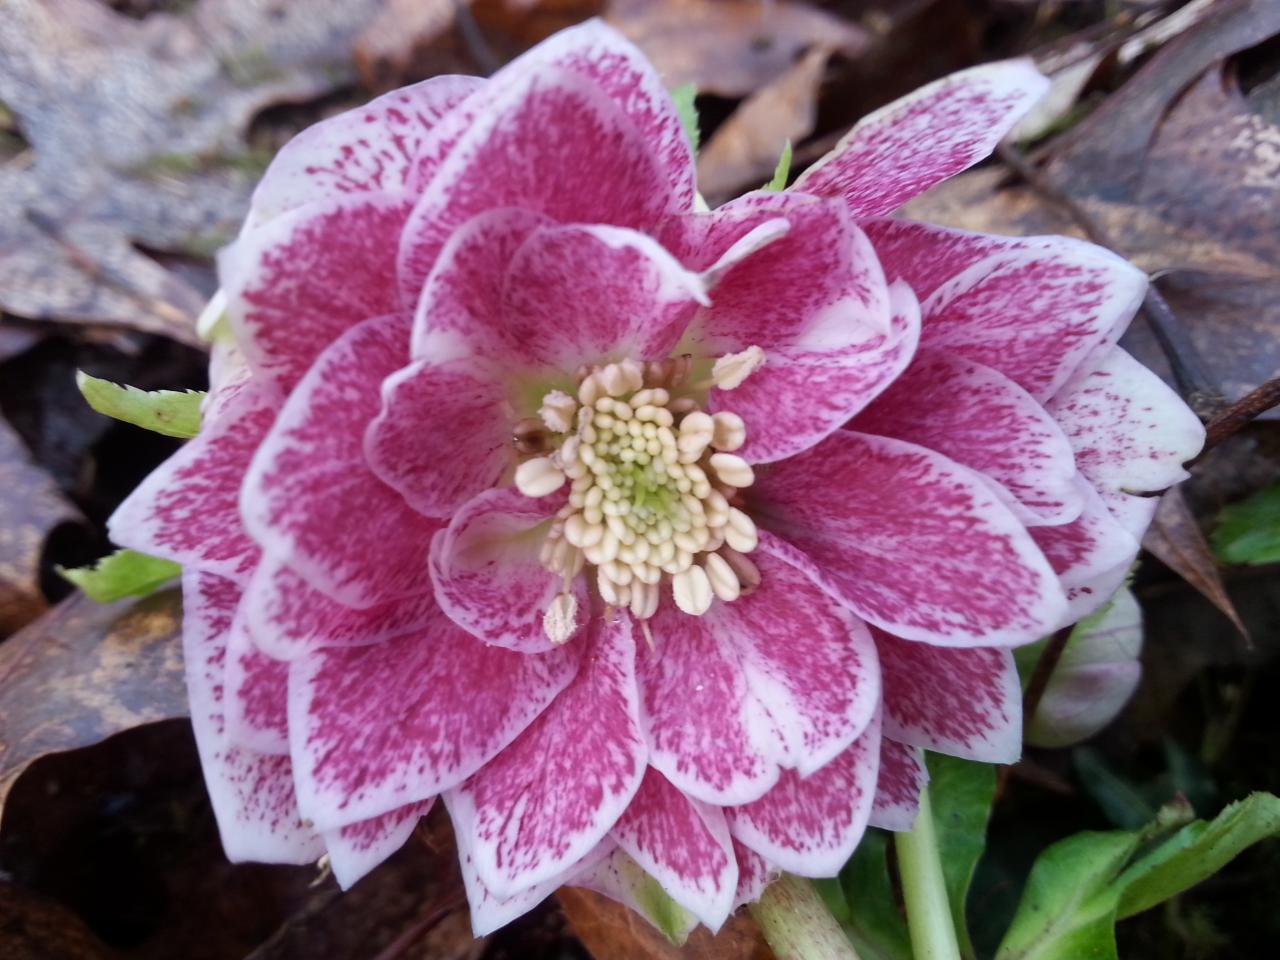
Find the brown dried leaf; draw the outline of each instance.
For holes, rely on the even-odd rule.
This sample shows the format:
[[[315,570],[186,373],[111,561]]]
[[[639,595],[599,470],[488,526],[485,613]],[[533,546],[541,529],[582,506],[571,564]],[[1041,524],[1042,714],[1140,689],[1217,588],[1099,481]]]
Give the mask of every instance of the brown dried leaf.
[[[787,141],[798,142],[812,132],[816,117],[816,102],[827,62],[833,51],[818,45],[778,78],[744,101],[717,130],[698,156],[697,175],[699,189],[713,207],[727,200],[742,186],[756,187],[768,180]]]
[[[37,617],[47,606],[40,587],[40,561],[48,535],[58,524],[81,520],[80,512],[64,498],[51,478],[33,464],[21,439],[4,421],[0,419],[0,639],[17,630]]]
[[[355,61],[365,83],[373,89],[385,89],[429,75],[454,72],[486,74],[553,33],[600,13],[604,0],[386,0],[383,8],[362,33],[355,44]],[[460,23],[459,6],[465,3],[469,10],[470,23]]]
[[[169,590],[144,599],[100,606],[77,593],[0,645],[0,814],[9,788],[29,763],[45,754],[93,744],[120,731],[163,719],[186,716],[188,711],[179,635],[182,605],[178,591]]]
[[[751,94],[787,71],[806,49],[816,44],[854,56],[867,46],[867,36],[863,30],[826,12],[788,0],[765,3],[754,0],[611,0],[605,17],[650,56],[670,89],[692,82],[699,92],[733,97]]]
[[[754,921],[746,911],[738,911],[714,937],[705,927],[697,926],[683,947],[675,947],[655,928],[634,912],[612,900],[588,890],[566,887],[559,891],[558,898],[575,933],[591,955],[599,960],[614,960],[625,957],[629,960],[773,960],[773,955]]]
[[[1143,546],[1203,595],[1229,619],[1242,638],[1249,643],[1249,633],[1225,589],[1213,553],[1190,508],[1180,487],[1174,487],[1163,495],[1151,527],[1144,538]]]
[[[350,79],[350,43],[379,0],[311,0],[304,4],[270,0],[203,0],[175,15],[157,13],[140,21],[121,16],[96,0],[6,0],[0,23],[0,100],[16,115],[29,148],[0,167],[0,308],[23,317],[123,325],[192,340],[191,320],[203,304],[201,294],[134,247],[205,256],[235,236],[254,182],[268,157],[251,151],[244,137],[251,118],[267,105],[316,98]]]
[[[7,960],[111,960],[121,955],[101,942],[77,915],[61,904],[7,882],[0,881],[0,954]]]

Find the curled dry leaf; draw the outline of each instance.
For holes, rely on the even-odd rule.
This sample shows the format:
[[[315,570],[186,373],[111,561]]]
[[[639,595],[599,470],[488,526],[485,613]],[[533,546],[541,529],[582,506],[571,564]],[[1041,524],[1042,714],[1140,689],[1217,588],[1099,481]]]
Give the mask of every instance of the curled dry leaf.
[[[305,4],[266,0],[204,0],[172,15],[158,13],[139,21],[122,16],[95,0],[7,0],[0,22],[0,99],[15,116],[28,148],[0,167],[0,308],[23,317],[124,325],[194,341],[192,323],[205,297],[134,247],[206,256],[235,235],[256,177],[270,157],[251,150],[245,137],[251,119],[267,105],[310,99],[330,91],[350,77],[350,43],[378,0],[310,0]]]
[[[1215,605],[1231,622],[1241,637],[1248,642],[1249,633],[1225,589],[1212,551],[1192,512],[1180,487],[1175,487],[1163,495],[1151,526],[1143,541],[1143,546]]]
[[[743,96],[758,90],[787,71],[805,50],[817,44],[855,56],[868,42],[864,31],[819,9],[786,0],[763,3],[758,0],[610,0],[605,18],[638,45],[655,64],[670,89],[692,82],[699,92],[729,97]]]
[[[82,747],[141,724],[187,715],[187,703],[179,638],[181,603],[177,590],[168,590],[148,598],[102,606],[77,593],[0,645],[0,814],[9,788],[28,764],[44,754]]]
[[[744,909],[733,916],[714,937],[702,925],[693,930],[683,947],[675,947],[655,928],[633,911],[595,892],[567,886],[559,891],[558,898],[574,932],[593,957],[605,960],[624,957],[630,960],[773,960],[773,955],[755,923]]]
[[[727,199],[742,187],[753,188],[768,180],[787,141],[798,142],[813,131],[816,115],[816,101],[826,65],[832,53],[831,48],[816,46],[783,74],[744,101],[718,129],[698,156],[697,168],[699,189],[713,206]]]
[[[37,617],[47,606],[39,584],[41,559],[48,535],[58,524],[81,520],[80,513],[61,494],[53,480],[32,462],[22,441],[4,421],[0,419],[0,639]]]

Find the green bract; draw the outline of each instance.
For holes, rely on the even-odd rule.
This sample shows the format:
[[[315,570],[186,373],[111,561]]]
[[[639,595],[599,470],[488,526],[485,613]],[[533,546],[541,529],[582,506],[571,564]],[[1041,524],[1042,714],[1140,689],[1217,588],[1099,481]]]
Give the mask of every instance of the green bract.
[[[71,569],[57,568],[60,575],[78,587],[93,600],[100,603],[112,602],[128,596],[145,596],[177,577],[181,571],[179,564],[123,548],[89,566]]]
[[[193,437],[199,432],[201,420],[201,403],[207,394],[199,391],[144,391],[132,386],[121,385],[78,371],[76,377],[77,385],[90,406],[100,413],[164,435],[186,439]]]

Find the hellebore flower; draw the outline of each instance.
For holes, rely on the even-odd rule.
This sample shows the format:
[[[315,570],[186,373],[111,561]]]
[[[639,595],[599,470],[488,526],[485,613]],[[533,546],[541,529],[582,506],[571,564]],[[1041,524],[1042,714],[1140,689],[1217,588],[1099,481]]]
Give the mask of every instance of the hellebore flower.
[[[259,185],[245,230],[219,261],[226,311],[246,368],[220,385],[200,435],[152,475],[112,518],[117,542],[183,563],[192,722],[229,857],[302,863],[324,855],[347,886],[400,845],[437,796],[452,816],[477,932],[503,925],[562,883],[587,884],[633,904],[652,882],[713,930],[777,870],[834,875],[869,824],[908,829],[924,774],[918,747],[1006,763],[1020,753],[1020,693],[1010,651],[1096,609],[1125,576],[1154,501],[1136,495],[1175,483],[1202,440],[1199,424],[1163,384],[1114,345],[1142,298],[1145,278],[1109,252],[1065,238],[990,238],[885,218],[908,197],[980,160],[1042,92],[1045,81],[1026,63],[1001,63],[954,75],[870,116],[787,193],[754,192],[711,212],[697,210],[691,151],[669,96],[637,50],[597,21],[557,34],[488,80],[441,76],[309,128],[283,149]]]

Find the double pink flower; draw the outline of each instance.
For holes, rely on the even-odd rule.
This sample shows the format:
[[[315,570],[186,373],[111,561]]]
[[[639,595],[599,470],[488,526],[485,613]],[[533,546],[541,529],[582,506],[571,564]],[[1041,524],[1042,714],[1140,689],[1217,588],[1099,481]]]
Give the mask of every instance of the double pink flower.
[[[868,117],[787,193],[755,192],[710,212],[698,209],[689,143],[662,83],[636,49],[595,21],[555,36],[487,80],[441,76],[309,128],[283,150],[260,183],[245,231],[219,261],[229,320],[247,367],[216,389],[202,433],[155,472],[112,518],[115,541],[184,564],[186,654],[195,730],[227,853],[234,859],[303,863],[324,855],[347,886],[396,849],[439,795],[453,819],[477,933],[500,927],[563,883],[586,884],[633,903],[651,875],[691,916],[715,929],[777,869],[829,877],[849,858],[867,824],[908,829],[925,775],[918,748],[1004,763],[1020,755],[1020,690],[1010,651],[1098,608],[1125,577],[1155,503],[1138,495],[1174,484],[1203,439],[1199,424],[1172,392],[1115,345],[1143,297],[1145,277],[1109,252],[1072,239],[986,237],[885,217],[909,197],[981,160],[1042,93],[1046,82],[1025,62],[996,63],[947,78]]]

